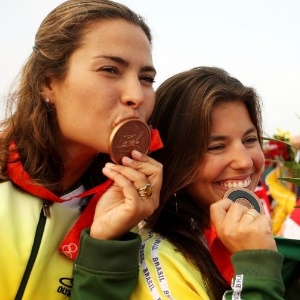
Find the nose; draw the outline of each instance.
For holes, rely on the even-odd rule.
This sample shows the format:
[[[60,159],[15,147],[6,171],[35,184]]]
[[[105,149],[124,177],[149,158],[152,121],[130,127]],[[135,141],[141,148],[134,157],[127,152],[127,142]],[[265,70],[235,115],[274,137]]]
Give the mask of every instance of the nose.
[[[253,164],[253,162],[250,150],[246,148],[243,144],[239,144],[241,145],[236,146],[234,150],[231,154],[232,160],[231,164],[232,168],[237,169],[248,169],[252,168]]]
[[[129,106],[135,108],[141,107],[145,100],[145,96],[143,88],[139,79],[137,78],[131,78],[124,82],[124,86],[122,90],[121,101],[124,105]]]

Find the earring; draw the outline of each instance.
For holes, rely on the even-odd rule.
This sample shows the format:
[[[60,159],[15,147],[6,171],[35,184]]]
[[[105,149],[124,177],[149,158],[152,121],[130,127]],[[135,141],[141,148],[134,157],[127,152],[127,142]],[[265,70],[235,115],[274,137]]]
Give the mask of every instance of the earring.
[[[45,102],[48,103],[50,103],[50,99],[49,98],[45,98]]]
[[[177,195],[178,194],[174,193],[175,203],[175,205],[176,213],[180,212],[178,210],[178,208]]]
[[[190,222],[192,230],[194,230],[198,228],[198,224],[197,223],[194,219],[194,218],[191,217]]]

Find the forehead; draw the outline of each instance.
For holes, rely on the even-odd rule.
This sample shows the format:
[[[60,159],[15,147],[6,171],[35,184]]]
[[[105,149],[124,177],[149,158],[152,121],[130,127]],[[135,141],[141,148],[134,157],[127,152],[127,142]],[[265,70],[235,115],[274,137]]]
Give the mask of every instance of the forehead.
[[[130,32],[133,30],[136,34],[137,31],[142,36],[144,36],[149,43],[150,45],[150,41],[147,36],[142,27],[137,24],[131,22],[121,18],[117,18],[113,19],[101,19],[90,21],[83,27],[83,29],[81,33],[81,39],[83,43],[89,36],[94,34],[95,36],[95,31],[102,34],[103,35],[112,35],[110,36],[118,35],[121,31],[124,36],[124,32],[126,36],[130,36]]]
[[[211,117],[212,123],[212,128],[211,126],[212,131],[217,130],[229,130],[231,127],[231,130],[241,128],[245,125],[246,126],[252,123],[248,110],[245,104],[241,101],[232,101],[228,102],[222,102],[217,105],[213,108]]]
[[[133,67],[140,70],[145,68],[146,66],[154,69],[153,64],[151,46],[147,36],[141,27],[137,25],[122,19],[115,19],[111,20],[102,20],[89,23],[83,31],[78,47],[73,51],[68,60],[68,69],[81,68],[84,66],[87,68],[96,68],[97,63],[103,62],[105,57],[108,58],[114,57],[126,62],[127,66]]]
[[[82,32],[78,47],[75,51],[80,48],[85,48],[91,51],[95,51],[97,49],[101,51],[114,51],[122,53],[127,49],[130,51],[134,51],[135,55],[149,55],[151,52],[151,45],[149,40],[147,36],[143,30],[140,26],[127,21],[122,19],[114,19],[110,20],[101,20],[95,21],[88,23]]]

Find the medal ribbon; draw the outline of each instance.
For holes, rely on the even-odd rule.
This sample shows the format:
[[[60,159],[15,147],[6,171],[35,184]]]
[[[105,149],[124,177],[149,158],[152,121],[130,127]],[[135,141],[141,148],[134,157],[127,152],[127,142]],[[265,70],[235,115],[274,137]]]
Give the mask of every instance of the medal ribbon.
[[[113,182],[110,178],[105,182],[89,190],[66,199],[63,199],[57,196],[46,188],[33,181],[28,174],[23,168],[15,143],[13,142],[9,145],[10,154],[7,166],[7,172],[9,177],[15,184],[31,194],[48,201],[60,203],[71,200],[75,198],[81,198],[90,195],[94,195],[64,240],[59,247],[59,250],[68,257],[73,260],[77,258],[80,235],[82,230],[91,226],[93,220],[96,204],[102,195],[111,185]],[[161,141],[157,130],[151,130],[151,145],[149,150],[153,151],[164,146]]]
[[[234,275],[234,269],[230,259],[231,258],[231,254],[218,237],[217,234],[215,227],[211,225],[210,229],[206,230],[205,233],[205,237],[209,248],[213,259],[218,269],[225,280],[230,284],[232,279]]]

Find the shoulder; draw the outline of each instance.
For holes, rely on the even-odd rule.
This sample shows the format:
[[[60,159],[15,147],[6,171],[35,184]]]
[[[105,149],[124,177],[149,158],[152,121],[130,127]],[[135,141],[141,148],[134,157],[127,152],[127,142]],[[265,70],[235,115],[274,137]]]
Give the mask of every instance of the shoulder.
[[[140,274],[138,284],[130,300],[140,299],[142,298],[147,300],[150,299],[199,299],[199,295],[203,299],[208,299],[206,292],[204,283],[201,274],[198,269],[185,258],[181,252],[179,252],[173,244],[165,238],[149,230],[143,230],[140,234],[142,238],[139,257],[140,261]]]
[[[150,230],[143,230],[140,234],[142,238],[142,243],[140,249],[141,258],[141,262],[144,260],[152,260],[157,258],[169,261],[176,263],[180,262],[186,264],[187,262],[182,253],[178,251],[174,245],[167,239],[160,235]],[[141,255],[144,254],[144,256]]]
[[[140,264],[143,269],[154,273],[165,273],[168,277],[183,276],[188,280],[188,278],[196,278],[202,282],[202,278],[201,274],[197,268],[177,249],[175,245],[171,243],[168,239],[154,232],[147,230],[141,234],[142,240],[140,251]]]
[[[23,194],[21,190],[14,185],[10,180],[8,180],[0,183],[0,194],[3,195],[15,195],[19,196]]]

